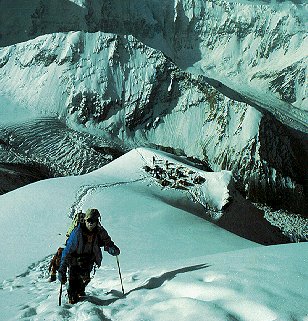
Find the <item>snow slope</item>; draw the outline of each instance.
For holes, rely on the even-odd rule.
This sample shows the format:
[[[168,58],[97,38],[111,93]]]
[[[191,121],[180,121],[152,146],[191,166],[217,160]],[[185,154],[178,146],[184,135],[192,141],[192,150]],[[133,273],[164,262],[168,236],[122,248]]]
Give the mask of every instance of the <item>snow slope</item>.
[[[0,196],[0,244],[8,244],[0,249],[1,264],[0,277],[0,320],[130,320],[134,321],[149,320],[260,320],[308,320],[306,304],[308,296],[308,290],[304,282],[307,277],[307,243],[264,247],[228,232],[203,219],[204,209],[188,197],[189,190],[161,186],[143,167],[151,164],[153,156],[166,160],[183,169],[194,171],[207,178],[205,184],[198,187],[217,191],[207,195],[209,202],[218,209],[225,201],[229,181],[225,173],[205,173],[164,154],[145,149],[135,149],[98,170],[84,176],[51,179],[38,182]],[[64,241],[70,215],[79,208],[97,207],[102,213],[102,221],[115,242],[121,249],[120,260],[126,295],[122,296],[115,259],[106,254],[102,265],[88,287],[86,300],[73,306],[66,304],[66,298],[63,294],[63,306],[57,306],[59,283],[48,283],[46,271],[51,256]]]
[[[0,202],[2,226],[1,241],[9,244],[9,248],[13,251],[15,257],[6,255],[7,249],[1,248],[0,256],[7,256],[6,263],[2,265],[1,279],[20,273],[38,257],[43,257],[49,254],[60,244],[65,241],[65,233],[69,223],[69,217],[80,209],[85,210],[90,207],[97,207],[103,213],[103,223],[115,231],[110,233],[120,244],[122,248],[127,246],[129,250],[124,249],[122,255],[137,266],[143,262],[156,263],[160,261],[162,253],[170,255],[170,259],[177,259],[179,252],[189,257],[194,256],[191,252],[191,238],[193,234],[195,244],[206,244],[210,238],[213,245],[207,247],[206,253],[212,253],[246,247],[254,244],[221,229],[210,223],[204,221],[195,215],[202,215],[203,210],[201,206],[191,201],[185,193],[180,190],[170,189],[163,190],[142,168],[147,163],[145,157],[151,161],[153,152],[145,149],[137,149],[128,153],[98,170],[86,175],[76,177],[58,178],[41,181],[24,187],[1,196]],[[219,172],[211,174],[217,178],[211,185],[218,190],[212,197],[213,202],[220,208],[226,191],[226,184]],[[155,244],[156,251],[148,256],[140,256],[140,251],[146,252],[148,248]],[[156,241],[163,236],[169,244],[168,248]],[[27,251],[19,246],[21,242],[31,248]],[[12,269],[12,265],[17,256],[20,263]],[[147,230],[146,226],[150,220],[151,224]],[[129,246],[127,242],[127,235],[129,235]],[[172,228],[176,221],[178,226]],[[187,212],[196,216],[187,215]],[[32,238],[27,239],[30,233]],[[164,237],[167,232],[168,238]],[[178,240],[180,244],[173,241]]]

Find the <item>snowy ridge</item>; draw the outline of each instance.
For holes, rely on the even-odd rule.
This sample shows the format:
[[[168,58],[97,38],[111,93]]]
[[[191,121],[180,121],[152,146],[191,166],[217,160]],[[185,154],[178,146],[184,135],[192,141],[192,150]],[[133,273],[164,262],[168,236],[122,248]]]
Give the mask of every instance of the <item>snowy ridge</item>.
[[[273,228],[262,216],[262,212],[245,200],[235,191],[229,190],[229,179],[227,180],[219,173],[206,173],[195,168],[195,172],[204,177],[208,181],[193,184],[194,191],[201,190],[204,198],[196,197],[192,199],[190,190],[174,187],[164,187],[143,169],[145,165],[152,161],[152,156],[160,155],[161,160],[165,158],[166,154],[143,149],[131,151],[105,166],[89,174],[78,177],[61,178],[34,183],[12,192],[2,195],[0,199],[0,207],[2,211],[3,227],[11,223],[10,217],[14,217],[17,234],[22,233],[24,219],[28,221],[27,226],[33,224],[43,231],[53,244],[66,232],[63,220],[64,215],[67,222],[71,216],[73,210],[84,210],[94,204],[104,212],[111,213],[125,213],[130,210],[131,216],[136,210],[139,216],[143,210],[147,213],[161,204],[168,210],[168,220],[172,226],[172,219],[176,219],[176,211],[193,214],[200,223],[205,219],[211,220],[220,218],[216,223],[224,228],[253,241],[265,244],[274,244],[288,241],[277,229]],[[14,236],[8,227],[2,237],[11,243],[11,246],[19,256],[22,263],[24,259],[27,265],[31,265],[31,256],[42,252],[47,256],[46,249],[40,240],[40,235],[33,235],[33,244],[39,248],[35,251],[20,252],[18,247],[20,236]],[[212,242],[217,243],[215,248],[229,249],[232,244],[225,243],[220,233],[229,235],[227,231],[221,230],[215,238],[212,234]],[[144,220],[149,220],[145,217],[133,218],[135,226],[139,226],[145,238],[148,233],[142,226]],[[44,220],[53,216],[53,221],[56,225],[51,229],[49,224],[45,227]],[[176,233],[175,237],[180,238],[182,228],[187,229],[184,218],[182,227]],[[26,216],[18,209],[25,206],[30,206]],[[177,167],[185,167],[184,163],[173,159],[173,163],[177,163]],[[13,257],[9,258],[7,267],[3,266],[4,273],[8,273],[8,267]],[[241,238],[234,235],[235,244],[241,243]],[[35,198],[29,203],[29,194],[35,194]],[[226,190],[228,197],[228,207],[224,208],[226,200]],[[138,256],[138,252],[136,248],[132,253]],[[184,247],[191,248],[189,241]],[[134,203],[130,203],[130,197],[134,198]],[[124,224],[131,225],[130,220]],[[53,230],[57,227],[61,232]],[[134,240],[138,243],[139,236]],[[218,204],[215,209],[212,204]],[[121,195],[120,202],[117,195]],[[198,225],[194,225],[196,229],[199,229]],[[201,239],[207,235],[200,235]],[[217,192],[205,192],[213,190]],[[24,199],[28,200],[24,205]],[[9,217],[6,213],[11,213]],[[10,203],[13,198],[14,202]],[[129,216],[125,219],[129,220]]]
[[[0,196],[0,242],[6,242],[7,246],[0,248],[0,255],[3,259],[1,268],[0,307],[5,321],[12,321],[17,319],[26,321],[53,320],[131,320],[172,321],[176,315],[177,320],[200,320],[205,317],[210,320],[224,321],[228,319],[249,321],[280,320],[287,321],[296,320],[307,321],[307,312],[304,307],[308,294],[303,281],[307,276],[306,266],[307,262],[306,251],[307,243],[280,246],[264,247],[222,229],[203,219],[204,209],[189,198],[185,189],[168,186],[163,187],[151,172],[145,171],[145,166],[153,165],[154,156],[155,164],[166,165],[166,159],[171,168],[181,168],[184,172],[195,173],[209,180],[209,190],[216,189],[216,195],[208,193],[207,198],[213,202],[217,195],[224,195],[228,181],[218,173],[206,173],[180,158],[161,152],[141,148],[129,152],[101,168],[86,175],[44,180]],[[120,260],[126,296],[121,296],[117,267],[114,258],[105,253],[102,268],[98,270],[86,291],[87,295],[82,302],[72,306],[66,303],[67,299],[63,293],[63,306],[57,306],[59,283],[47,283],[47,267],[52,254],[65,240],[65,232],[70,223],[69,216],[72,210],[86,209],[95,206],[102,212],[102,222],[121,250]],[[233,223],[240,225],[239,219],[232,219]],[[215,174],[218,180],[210,180]],[[258,226],[253,226],[259,234]],[[251,214],[251,208],[246,214]]]
[[[83,208],[86,201],[88,197],[90,197],[93,193],[106,188],[110,188],[121,185],[126,184],[131,184],[138,181],[144,180],[146,178],[141,178],[131,181],[117,182],[105,184],[101,184],[93,185],[95,184],[79,186],[80,187],[77,192],[75,197],[75,201],[70,208],[69,217],[73,219],[75,213],[79,211]]]

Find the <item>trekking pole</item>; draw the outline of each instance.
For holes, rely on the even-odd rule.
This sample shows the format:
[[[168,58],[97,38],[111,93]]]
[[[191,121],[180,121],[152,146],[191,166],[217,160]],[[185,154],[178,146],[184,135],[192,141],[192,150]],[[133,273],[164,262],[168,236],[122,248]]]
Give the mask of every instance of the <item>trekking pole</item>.
[[[61,284],[59,294],[59,306],[61,306],[62,292],[62,285],[63,285],[61,281]]]
[[[118,256],[116,256],[118,268],[120,279],[122,288],[123,296],[125,294],[123,284],[121,273],[119,261]]]

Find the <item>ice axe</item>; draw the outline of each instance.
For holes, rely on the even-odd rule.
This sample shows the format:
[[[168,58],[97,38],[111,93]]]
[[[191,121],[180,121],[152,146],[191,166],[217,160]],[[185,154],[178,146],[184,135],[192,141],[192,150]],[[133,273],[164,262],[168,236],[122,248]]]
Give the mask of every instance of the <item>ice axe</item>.
[[[121,283],[123,295],[125,294],[123,284],[122,277],[121,273],[119,259],[117,255],[116,258],[118,267],[119,275]]]

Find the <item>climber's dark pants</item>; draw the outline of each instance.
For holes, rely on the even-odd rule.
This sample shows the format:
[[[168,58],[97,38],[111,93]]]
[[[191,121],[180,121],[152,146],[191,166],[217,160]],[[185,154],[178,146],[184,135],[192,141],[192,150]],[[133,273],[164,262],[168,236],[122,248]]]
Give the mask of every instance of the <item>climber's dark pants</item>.
[[[90,281],[91,281],[90,274],[92,269],[92,265],[88,266],[83,266],[83,267],[76,265],[71,265],[69,269],[69,282],[68,291],[69,301],[70,299],[71,303],[75,303],[78,302],[80,296],[86,295],[85,294],[85,288]]]

